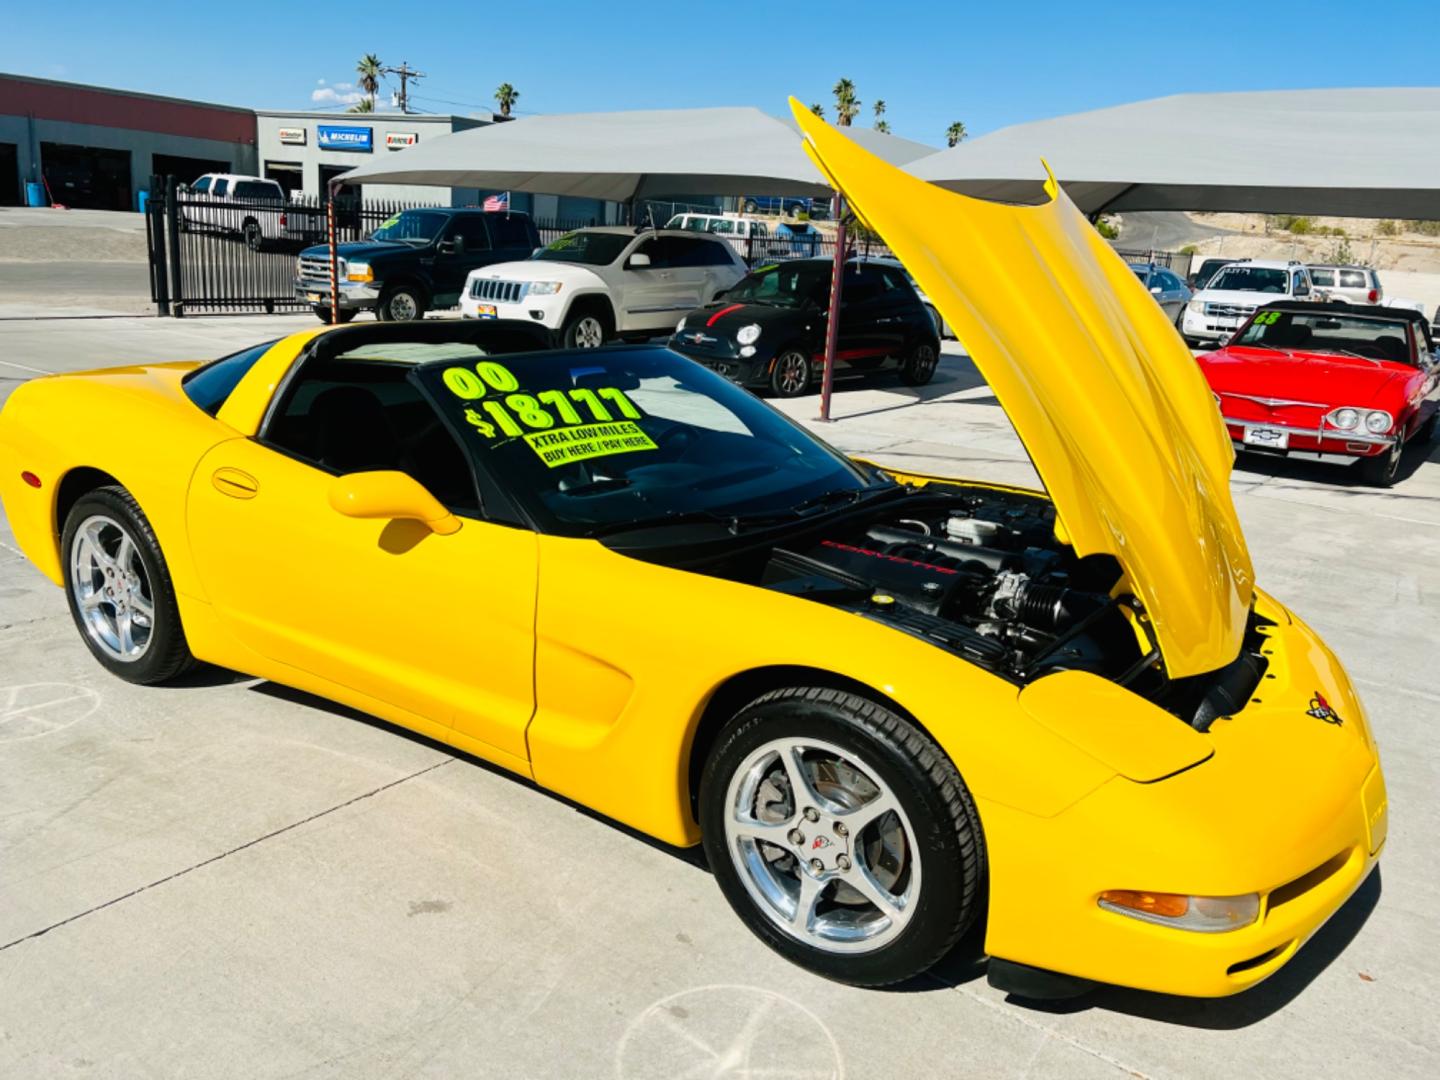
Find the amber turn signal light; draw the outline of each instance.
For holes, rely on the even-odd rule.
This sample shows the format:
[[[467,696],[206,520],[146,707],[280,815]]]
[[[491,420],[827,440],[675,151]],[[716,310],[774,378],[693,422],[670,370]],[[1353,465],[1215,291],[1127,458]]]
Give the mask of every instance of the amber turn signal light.
[[[1106,905],[1173,919],[1183,917],[1189,910],[1189,896],[1183,895],[1127,890],[1108,890],[1100,894],[1100,901]]]

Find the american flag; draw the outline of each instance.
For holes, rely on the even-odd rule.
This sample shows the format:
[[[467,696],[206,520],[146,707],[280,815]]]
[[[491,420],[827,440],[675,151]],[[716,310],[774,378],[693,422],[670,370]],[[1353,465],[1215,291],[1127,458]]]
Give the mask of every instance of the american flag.
[[[493,195],[486,197],[483,203],[483,210],[488,212],[509,211],[510,195],[508,191],[503,193]]]

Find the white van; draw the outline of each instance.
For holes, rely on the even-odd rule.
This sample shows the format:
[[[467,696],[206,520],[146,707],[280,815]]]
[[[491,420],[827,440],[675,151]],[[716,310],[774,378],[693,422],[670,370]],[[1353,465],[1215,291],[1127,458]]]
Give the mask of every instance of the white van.
[[[664,228],[707,233],[719,236],[727,240],[742,258],[760,258],[765,256],[771,232],[767,223],[730,214],[683,213],[674,215],[666,224]]]

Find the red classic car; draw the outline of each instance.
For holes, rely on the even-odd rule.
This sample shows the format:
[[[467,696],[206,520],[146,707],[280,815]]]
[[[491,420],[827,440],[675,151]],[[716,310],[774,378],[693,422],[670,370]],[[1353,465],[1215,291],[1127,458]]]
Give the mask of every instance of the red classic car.
[[[1236,450],[1358,465],[1363,481],[1386,488],[1394,481],[1404,443],[1416,438],[1429,440],[1439,415],[1440,363],[1428,324],[1420,312],[1369,305],[1283,301],[1258,309],[1222,349],[1196,357],[1216,398]]]

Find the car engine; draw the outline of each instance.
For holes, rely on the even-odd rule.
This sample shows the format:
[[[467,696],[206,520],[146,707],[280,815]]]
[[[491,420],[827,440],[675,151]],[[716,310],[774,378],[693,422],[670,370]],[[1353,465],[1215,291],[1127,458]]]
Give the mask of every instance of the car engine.
[[[900,509],[874,519],[844,522],[832,534],[773,549],[761,579],[762,586],[842,607],[923,638],[997,672],[1028,679],[1055,670],[1078,667],[1115,678],[1143,659],[1119,601],[1108,596],[1120,572],[1113,559],[1079,560],[1054,538],[1054,511],[1046,500],[1018,493],[976,490],[970,493],[915,495]]]

